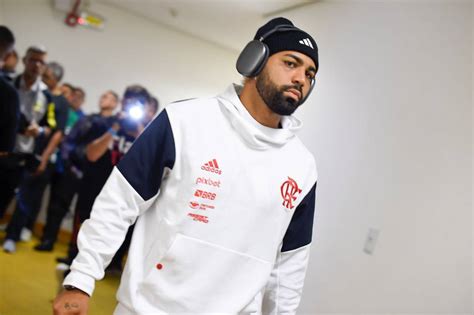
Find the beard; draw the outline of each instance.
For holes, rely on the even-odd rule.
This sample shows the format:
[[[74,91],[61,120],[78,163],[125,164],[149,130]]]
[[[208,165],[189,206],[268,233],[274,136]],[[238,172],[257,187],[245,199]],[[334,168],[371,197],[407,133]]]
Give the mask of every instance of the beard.
[[[297,108],[301,105],[301,99],[297,101],[293,98],[284,96],[284,92],[290,89],[295,89],[299,91],[303,96],[302,89],[301,85],[284,85],[279,87],[271,81],[269,76],[266,71],[262,71],[260,75],[256,78],[256,88],[260,96],[268,107],[275,113],[283,116],[287,116],[293,114]]]

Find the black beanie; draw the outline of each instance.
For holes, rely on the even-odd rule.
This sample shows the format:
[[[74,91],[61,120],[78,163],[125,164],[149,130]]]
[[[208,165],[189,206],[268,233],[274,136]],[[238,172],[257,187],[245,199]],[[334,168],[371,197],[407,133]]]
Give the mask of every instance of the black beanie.
[[[276,32],[262,40],[268,47],[270,56],[278,52],[288,50],[297,51],[306,55],[313,60],[317,69],[319,68],[318,49],[316,42],[310,35],[302,30],[291,30],[287,31],[282,31]],[[254,38],[256,40],[260,40],[262,36],[278,26],[287,25],[294,27],[294,24],[289,20],[283,17],[279,17],[271,20],[261,27],[258,30]]]

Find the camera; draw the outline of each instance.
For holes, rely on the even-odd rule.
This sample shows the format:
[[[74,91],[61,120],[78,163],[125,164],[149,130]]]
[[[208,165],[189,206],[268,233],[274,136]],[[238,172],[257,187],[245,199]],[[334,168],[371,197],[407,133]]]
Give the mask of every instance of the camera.
[[[121,129],[122,129],[126,132],[133,132],[138,130],[139,125],[145,117],[145,113],[146,99],[138,97],[134,97],[124,100],[123,111],[117,115],[118,121],[120,125]]]

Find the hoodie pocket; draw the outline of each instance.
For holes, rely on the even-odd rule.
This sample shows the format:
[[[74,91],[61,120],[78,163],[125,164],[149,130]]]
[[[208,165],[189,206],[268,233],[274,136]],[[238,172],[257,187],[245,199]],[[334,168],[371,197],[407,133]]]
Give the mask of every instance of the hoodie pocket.
[[[204,241],[186,236],[178,233],[175,239],[167,253],[161,259],[157,258],[140,287],[141,294],[146,300],[146,305],[152,306],[153,310],[158,310],[166,312],[216,312],[237,313],[241,310],[250,302],[266,283],[272,268],[272,263]],[[157,249],[152,249],[152,255]]]

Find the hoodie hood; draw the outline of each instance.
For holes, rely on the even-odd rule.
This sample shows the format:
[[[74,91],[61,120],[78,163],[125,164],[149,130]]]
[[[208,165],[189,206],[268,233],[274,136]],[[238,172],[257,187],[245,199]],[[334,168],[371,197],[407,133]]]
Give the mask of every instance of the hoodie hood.
[[[221,94],[216,97],[224,114],[239,135],[253,148],[263,150],[273,147],[279,147],[284,145],[294,137],[296,132],[302,127],[302,122],[293,116],[282,116],[281,123],[281,128],[273,128],[267,127],[261,124],[253,118],[242,103],[239,96],[243,86],[232,84]]]

